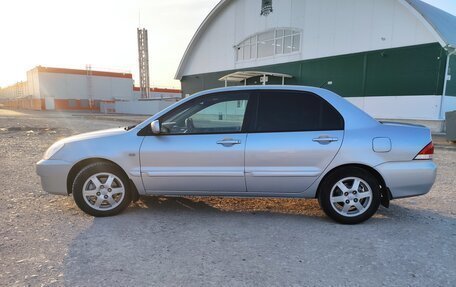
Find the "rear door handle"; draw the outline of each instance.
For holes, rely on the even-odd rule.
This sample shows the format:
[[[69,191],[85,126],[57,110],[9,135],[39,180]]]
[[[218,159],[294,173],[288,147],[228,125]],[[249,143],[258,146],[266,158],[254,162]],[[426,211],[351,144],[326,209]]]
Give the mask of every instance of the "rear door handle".
[[[225,139],[217,141],[217,145],[218,144],[225,146],[231,146],[236,145],[241,143],[241,141],[240,140],[230,139]]]
[[[338,138],[335,137],[321,136],[317,138],[312,139],[314,140],[312,141],[317,142],[321,144],[329,144],[329,143],[338,141]]]

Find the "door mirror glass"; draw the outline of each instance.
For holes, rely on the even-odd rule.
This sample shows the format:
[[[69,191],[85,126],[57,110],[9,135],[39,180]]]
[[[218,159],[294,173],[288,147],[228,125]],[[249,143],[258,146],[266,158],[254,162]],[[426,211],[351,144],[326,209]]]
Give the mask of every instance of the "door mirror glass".
[[[154,120],[156,121],[151,122],[150,126],[151,126],[152,133],[157,135],[160,134],[160,124],[159,120]]]

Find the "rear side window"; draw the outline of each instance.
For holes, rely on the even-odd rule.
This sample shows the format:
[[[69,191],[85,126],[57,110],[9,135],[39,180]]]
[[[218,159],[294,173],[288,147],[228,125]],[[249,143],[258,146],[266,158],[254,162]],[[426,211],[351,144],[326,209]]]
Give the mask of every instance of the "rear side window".
[[[344,122],[342,117],[338,111],[322,98],[312,93],[280,91],[269,91],[267,92],[259,92],[258,101],[257,117],[255,127],[255,131],[260,132],[277,132],[310,131],[339,130],[344,130]]]

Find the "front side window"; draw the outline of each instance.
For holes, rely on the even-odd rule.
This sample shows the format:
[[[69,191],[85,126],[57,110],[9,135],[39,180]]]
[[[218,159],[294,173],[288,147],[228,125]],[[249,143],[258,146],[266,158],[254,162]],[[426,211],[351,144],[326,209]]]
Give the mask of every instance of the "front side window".
[[[276,55],[281,55],[300,52],[301,48],[301,32],[296,29],[275,29],[260,33],[246,39],[236,46],[235,45],[236,55],[238,61],[269,57]]]
[[[160,120],[163,134],[203,134],[226,133],[236,133],[242,131],[248,99],[248,94],[233,95],[219,95],[204,97],[188,104]]]
[[[258,112],[255,127],[255,132],[284,132],[307,131],[344,130],[344,122],[342,116],[327,102],[319,96],[309,93],[305,93],[281,91],[261,92],[258,98]]]

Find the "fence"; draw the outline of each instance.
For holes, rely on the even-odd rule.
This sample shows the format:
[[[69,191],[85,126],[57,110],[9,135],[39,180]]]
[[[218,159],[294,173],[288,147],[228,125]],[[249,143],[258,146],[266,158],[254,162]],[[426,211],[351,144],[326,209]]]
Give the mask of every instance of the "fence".
[[[6,108],[13,109],[27,109],[40,110],[44,110],[44,98],[43,100],[39,99],[33,99],[29,97],[26,98],[1,100],[0,103],[1,104]]]

